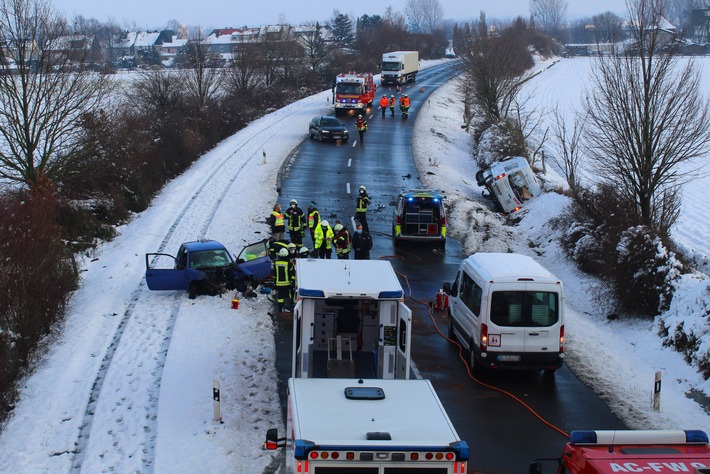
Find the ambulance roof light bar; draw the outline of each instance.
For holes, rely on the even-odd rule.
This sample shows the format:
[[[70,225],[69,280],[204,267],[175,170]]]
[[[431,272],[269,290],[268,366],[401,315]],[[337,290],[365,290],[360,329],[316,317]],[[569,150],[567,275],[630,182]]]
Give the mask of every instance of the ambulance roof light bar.
[[[640,445],[663,444],[709,444],[708,436],[703,430],[575,430],[570,433],[569,438],[570,442],[574,445],[622,445],[629,444]]]

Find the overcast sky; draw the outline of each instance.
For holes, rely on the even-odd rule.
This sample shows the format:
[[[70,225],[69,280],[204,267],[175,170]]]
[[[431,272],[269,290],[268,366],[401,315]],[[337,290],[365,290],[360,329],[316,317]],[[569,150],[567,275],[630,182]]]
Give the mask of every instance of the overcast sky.
[[[364,14],[373,15],[383,15],[387,7],[391,6],[395,11],[404,12],[406,0],[392,0],[388,2],[329,2],[322,0],[199,0],[195,1],[155,0],[53,0],[54,5],[70,18],[79,15],[104,22],[112,18],[125,27],[136,26],[143,29],[164,27],[172,18],[190,26],[220,27],[258,26],[264,24],[273,24],[282,21],[293,24],[317,20],[321,22],[332,18],[334,7],[354,19]],[[446,19],[464,20],[477,19],[481,11],[485,11],[488,18],[503,18],[529,15],[529,0],[440,0]],[[600,0],[592,1],[568,0],[568,15],[569,19],[590,16],[607,11],[622,15],[625,10],[625,0]]]

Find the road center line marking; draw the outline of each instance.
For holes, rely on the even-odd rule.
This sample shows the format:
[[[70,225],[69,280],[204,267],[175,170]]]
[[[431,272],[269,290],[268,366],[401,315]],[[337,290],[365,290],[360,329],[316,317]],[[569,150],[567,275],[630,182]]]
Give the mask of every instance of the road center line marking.
[[[349,194],[350,194],[350,183],[348,183],[350,182],[346,183],[346,193]]]
[[[348,159],[348,165],[346,166],[351,167],[352,159],[350,159],[352,158]]]

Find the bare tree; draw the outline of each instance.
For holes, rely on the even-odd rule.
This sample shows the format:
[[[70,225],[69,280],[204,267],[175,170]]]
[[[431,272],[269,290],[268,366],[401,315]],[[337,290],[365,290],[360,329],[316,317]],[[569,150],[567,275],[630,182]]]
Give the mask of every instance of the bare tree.
[[[0,0],[0,30],[7,45],[3,52],[3,59],[0,64],[0,177],[35,188],[45,179],[57,180],[81,158],[81,130],[77,123],[84,112],[99,106],[108,87],[108,81],[102,74],[85,70],[86,63],[77,53],[66,49],[68,30],[65,20],[54,11],[49,0]]]
[[[415,33],[420,33],[425,32],[429,33],[433,32],[437,25],[443,17],[443,8],[439,0],[407,0],[405,7],[405,15],[409,22],[410,30]]]
[[[633,42],[627,51],[617,51],[597,59],[593,73],[592,89],[587,93],[584,108],[588,115],[586,141],[597,171],[602,179],[614,184],[620,193],[636,211],[636,221],[666,235],[677,214],[677,186],[694,175],[688,170],[692,160],[705,152],[710,138],[708,102],[700,94],[700,74],[691,59],[679,57],[676,53],[676,42],[669,41],[659,27],[663,14],[664,0],[628,0],[628,22]]]
[[[502,119],[507,117],[526,79],[525,70],[532,65],[530,56],[525,44],[517,41],[518,34],[510,28],[495,35],[490,33],[484,14],[481,14],[480,20],[473,25],[463,28],[459,33],[457,50],[464,60],[464,79],[469,85],[464,89],[474,112],[483,118],[488,125],[497,123]]]
[[[202,28],[197,28],[188,44],[187,52],[181,63],[180,75],[183,82],[185,97],[200,109],[204,109],[212,103],[220,89],[222,78],[222,72],[221,67],[222,59],[219,55],[210,53],[208,45],[203,43],[205,36]]]
[[[232,53],[232,61],[226,75],[225,79],[226,87],[229,93],[236,98],[246,103],[250,103],[257,97],[264,87],[264,82],[261,73],[261,62],[259,58],[259,45],[255,43],[244,43],[235,46]]]
[[[585,118],[574,118],[570,129],[565,118],[557,106],[554,111],[554,121],[553,133],[556,143],[556,154],[553,159],[561,168],[568,185],[573,195],[576,195],[580,189],[580,169],[582,158],[582,141],[584,130]]]
[[[566,0],[530,0],[530,10],[531,16],[535,22],[541,26],[544,30],[553,35],[559,34],[567,13],[568,4]]]

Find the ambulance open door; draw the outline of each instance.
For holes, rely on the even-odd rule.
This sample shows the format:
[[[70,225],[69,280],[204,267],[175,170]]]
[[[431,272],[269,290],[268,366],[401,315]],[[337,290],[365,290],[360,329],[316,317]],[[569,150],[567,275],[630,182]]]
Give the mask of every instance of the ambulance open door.
[[[303,332],[303,300],[299,300],[294,308],[293,317],[292,365],[292,377],[297,378],[308,378],[308,345],[302,344]]]
[[[412,314],[410,309],[403,303],[399,301],[397,315],[397,325],[398,331],[396,357],[396,379],[409,379],[410,371],[410,354],[411,326]]]

